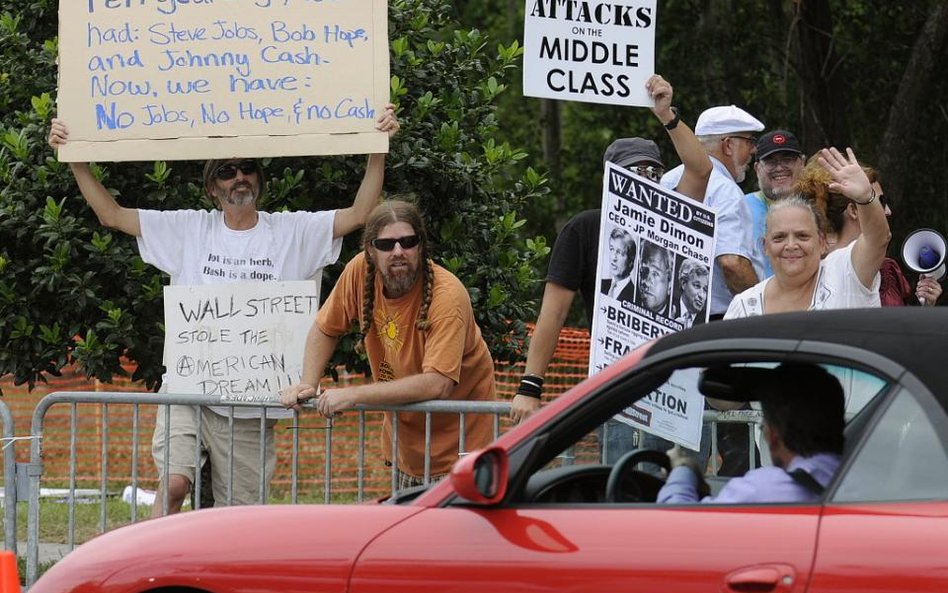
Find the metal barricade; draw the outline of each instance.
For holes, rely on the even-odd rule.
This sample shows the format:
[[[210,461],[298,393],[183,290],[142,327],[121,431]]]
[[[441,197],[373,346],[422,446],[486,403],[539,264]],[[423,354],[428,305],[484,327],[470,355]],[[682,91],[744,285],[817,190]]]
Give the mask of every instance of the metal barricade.
[[[738,410],[722,411],[706,410],[703,415],[703,420],[710,423],[711,429],[710,443],[711,441],[710,456],[713,475],[719,471],[718,453],[718,444],[717,431],[719,424],[746,424],[748,436],[748,467],[752,469],[757,466],[756,426],[762,421],[762,413],[757,410]]]
[[[158,407],[157,414],[171,414],[169,405],[192,406],[199,410],[207,406],[229,407],[232,413],[225,420],[231,427],[229,480],[227,486],[228,502],[233,488],[233,409],[238,408],[261,408],[260,438],[263,445],[267,409],[283,409],[279,402],[248,402],[232,401],[224,397],[116,392],[75,392],[52,392],[39,402],[33,412],[29,464],[23,464],[28,470],[27,560],[26,581],[29,586],[36,580],[39,564],[41,482],[45,475],[44,456],[48,448],[44,438],[48,436],[47,413],[54,405],[69,405],[68,470],[68,493],[65,497],[68,507],[66,548],[70,550],[76,546],[77,454],[79,443],[79,404],[101,405],[101,422],[96,424],[95,438],[100,439],[98,488],[99,520],[98,532],[104,532],[109,528],[108,505],[109,470],[111,435],[120,431],[109,410],[122,406],[131,406],[131,495],[129,523],[139,520],[137,496],[140,484],[138,451],[141,444],[141,406]],[[357,431],[357,501],[365,500],[367,477],[366,435],[369,431],[368,415],[377,412],[403,413],[408,412],[424,413],[426,418],[426,463],[425,482],[429,481],[430,441],[430,420],[432,414],[456,413],[461,423],[459,454],[465,454],[463,422],[468,414],[493,414],[493,437],[500,436],[500,418],[509,412],[509,402],[430,401],[415,404],[396,406],[360,406],[349,414],[358,414]],[[333,453],[333,421],[310,412],[306,421],[320,423],[316,428],[324,431],[323,502],[332,503]],[[297,412],[288,428],[293,430],[290,466],[290,503],[299,503],[300,430],[304,428]],[[261,445],[259,503],[266,503],[268,491],[265,448]],[[200,467],[201,444],[200,425],[202,417],[199,413],[195,440],[195,467]],[[199,478],[194,480],[194,498],[199,506],[201,485]],[[393,452],[398,450],[397,430],[392,433]],[[166,457],[163,483],[168,484],[169,465]],[[391,470],[391,493],[396,491],[394,466]],[[66,445],[64,440],[54,444],[61,448]],[[167,498],[154,502],[167,505]],[[171,422],[166,422],[166,435]]]
[[[3,474],[4,486],[4,541],[6,549],[16,554],[17,548],[17,489],[15,447],[15,436],[13,416],[5,402],[0,401],[0,421],[2,421],[2,439],[4,466]]]

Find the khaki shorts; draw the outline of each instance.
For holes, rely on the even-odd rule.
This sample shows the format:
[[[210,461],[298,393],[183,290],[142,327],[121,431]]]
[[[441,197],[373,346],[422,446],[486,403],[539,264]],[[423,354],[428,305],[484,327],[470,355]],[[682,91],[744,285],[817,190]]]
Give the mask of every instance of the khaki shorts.
[[[416,477],[398,470],[396,473],[397,479],[397,489],[402,490],[424,485],[424,477]],[[447,477],[447,473],[429,477],[429,484],[433,484]]]
[[[216,506],[254,504],[266,501],[269,484],[274,474],[276,461],[274,433],[275,419],[267,419],[264,427],[265,471],[261,471],[260,419],[233,418],[233,491],[229,497],[231,434],[229,419],[203,407],[178,405],[158,406],[152,445],[153,456],[160,480],[164,478],[166,454],[169,473],[185,476],[193,486],[195,479],[196,446],[198,445],[201,459],[209,458],[211,462],[213,493]],[[201,414],[201,442],[196,441],[198,409]],[[166,447],[166,411],[170,407],[170,428]],[[265,476],[261,497],[261,475]]]

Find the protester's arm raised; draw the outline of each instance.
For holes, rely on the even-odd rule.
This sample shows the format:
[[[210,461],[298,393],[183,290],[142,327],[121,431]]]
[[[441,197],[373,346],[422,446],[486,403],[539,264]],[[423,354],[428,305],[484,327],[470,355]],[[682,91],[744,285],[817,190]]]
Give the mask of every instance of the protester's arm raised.
[[[707,152],[698,140],[689,126],[679,120],[671,129],[666,128],[678,155],[684,166],[684,170],[676,190],[702,203],[713,167]],[[672,109],[673,90],[671,84],[657,74],[650,77],[646,85],[649,94],[655,103],[652,110],[663,126],[673,121],[678,116]]]
[[[556,348],[559,336],[576,292],[549,280],[545,286],[539,316],[529,346],[525,369],[526,374],[544,377]],[[513,421],[519,422],[540,407],[541,399],[525,395],[516,395],[512,401],[510,414]]]
[[[371,154],[368,158],[366,170],[352,206],[338,210],[334,218],[333,233],[334,237],[344,236],[364,226],[367,216],[380,200],[384,180],[385,154]],[[381,116],[377,120],[375,129],[388,133],[391,139],[399,129],[400,125],[395,114],[395,105],[387,104]]]
[[[884,208],[876,196],[868,178],[855,156],[851,148],[847,148],[848,157],[844,157],[836,148],[822,149],[818,161],[830,174],[834,180],[827,188],[832,191],[843,195],[855,203],[861,229],[861,233],[855,242],[852,252],[852,264],[857,275],[863,286],[870,287],[882,264],[891,235]]]
[[[121,206],[94,175],[88,163],[82,162],[74,162],[69,165],[84,198],[96,214],[101,224],[107,227],[119,230],[125,233],[136,237],[141,235],[138,210]],[[56,150],[67,142],[69,133],[64,121],[57,119],[52,119],[48,141],[51,147]]]

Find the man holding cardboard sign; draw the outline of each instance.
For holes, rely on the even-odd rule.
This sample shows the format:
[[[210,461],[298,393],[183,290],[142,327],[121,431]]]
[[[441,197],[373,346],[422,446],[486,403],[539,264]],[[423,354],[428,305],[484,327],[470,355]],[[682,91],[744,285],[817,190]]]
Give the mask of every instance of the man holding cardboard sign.
[[[323,267],[338,260],[343,236],[363,226],[367,216],[379,201],[384,177],[385,154],[370,154],[365,174],[351,207],[334,211],[268,213],[256,209],[266,184],[259,162],[250,158],[214,159],[205,164],[202,187],[217,206],[217,211],[188,210],[158,211],[122,207],[93,174],[87,162],[69,163],[83,196],[103,225],[136,237],[143,260],[169,274],[174,285],[197,285],[259,280],[274,281],[317,279]],[[230,430],[226,408],[201,413],[201,441],[210,456],[214,470],[214,500],[244,505],[258,501],[260,479],[259,410],[240,410],[234,417],[235,448],[233,489],[228,498],[227,477],[219,473],[228,466]],[[194,447],[198,423],[193,407],[171,406],[169,439],[165,442],[165,413],[158,414],[152,452],[162,478],[166,456],[168,460],[169,483],[161,485],[152,516],[164,515],[165,505],[170,513],[179,511],[195,480]],[[388,104],[376,122],[376,130],[392,135],[400,128],[392,104]],[[67,143],[69,132],[64,121],[53,119],[48,143],[56,150]],[[272,420],[266,428],[267,484],[276,464]]]

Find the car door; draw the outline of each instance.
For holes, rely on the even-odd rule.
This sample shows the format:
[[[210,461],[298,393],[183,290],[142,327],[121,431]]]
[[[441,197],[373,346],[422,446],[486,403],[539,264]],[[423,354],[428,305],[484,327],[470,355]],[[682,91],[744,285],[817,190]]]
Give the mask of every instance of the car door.
[[[699,370],[706,358],[680,358],[604,387],[579,405],[551,421],[549,426],[538,432],[531,450],[516,453],[527,459],[518,469],[528,477],[512,481],[527,485],[510,496],[503,507],[491,508],[458,505],[428,509],[380,535],[364,550],[353,572],[350,590],[356,593],[393,591],[516,592],[556,591],[703,592],[713,591],[803,593],[807,588],[816,547],[821,508],[820,504],[669,504],[604,502],[611,467],[602,446],[612,447],[613,416],[649,394],[688,392],[698,389]],[[747,360],[747,365],[773,366],[774,360],[757,358]]]
[[[676,591],[680,593],[718,591],[805,592],[815,545],[820,506],[760,505],[749,506],[707,505],[660,506],[644,504],[620,505],[561,504],[500,509],[454,508],[429,509],[387,531],[369,545],[359,559],[351,581],[351,592],[467,592],[502,591],[510,593],[552,590],[563,592],[627,591],[632,592]]]
[[[812,593],[923,591],[948,591],[948,446],[948,419],[940,405],[925,390],[900,388],[878,415],[832,493],[821,524],[813,581],[810,589]]]

